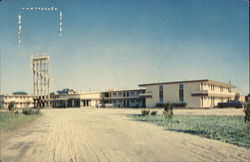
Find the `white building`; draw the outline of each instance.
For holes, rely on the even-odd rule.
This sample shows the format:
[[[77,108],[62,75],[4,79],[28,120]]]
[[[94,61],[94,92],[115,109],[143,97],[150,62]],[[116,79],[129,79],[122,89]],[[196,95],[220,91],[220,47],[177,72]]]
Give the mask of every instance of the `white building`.
[[[236,89],[234,85],[206,79],[207,80],[196,80],[184,81],[166,82],[158,83],[140,84],[139,86],[144,88],[137,89],[121,90],[113,90],[93,92],[76,92],[71,89],[64,89],[61,91],[59,91],[55,94],[51,94],[49,101],[52,107],[95,107],[98,103],[103,103],[111,105],[114,107],[155,107],[157,103],[175,102],[176,103],[186,103],[188,107],[212,107],[216,106],[218,102],[225,102],[231,100],[240,99],[240,96]],[[23,95],[18,94],[14,95],[0,95],[0,106],[7,108],[10,102],[15,102],[17,108],[33,107],[34,103],[32,95]]]
[[[140,95],[146,98],[146,107],[155,107],[157,103],[176,102],[183,102],[187,104],[187,107],[212,107],[216,106],[218,102],[225,102],[229,100],[234,100],[239,93],[236,91],[236,87],[230,84],[222,83],[223,82],[214,81],[206,79],[207,80],[198,80],[182,81],[168,82],[156,83],[142,84],[138,85],[146,88],[146,92]]]
[[[111,104],[115,107],[132,107],[136,108],[141,107],[145,107],[145,99],[141,97],[140,98],[140,94],[143,94],[145,91],[145,89],[132,89],[128,90],[111,90],[105,93],[108,94],[105,96],[108,96],[104,98],[106,102]]]
[[[64,89],[62,94],[60,90],[56,95],[51,96],[51,102],[53,107],[94,107],[98,104],[101,103],[106,103],[112,105],[112,107],[145,107],[145,100],[139,96],[142,93],[144,93],[145,89],[131,89],[129,90],[111,90],[107,91],[89,92],[74,92],[65,90]]]
[[[24,108],[33,107],[33,97],[32,95],[18,94],[14,94],[10,95],[0,95],[0,107],[7,108],[8,108],[8,106],[10,102],[14,102],[15,103],[15,107],[18,108]]]

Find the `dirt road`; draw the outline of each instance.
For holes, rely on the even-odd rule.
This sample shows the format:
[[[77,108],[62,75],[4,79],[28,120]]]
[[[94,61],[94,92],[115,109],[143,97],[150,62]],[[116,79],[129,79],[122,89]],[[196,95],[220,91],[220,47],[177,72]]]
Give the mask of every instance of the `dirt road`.
[[[3,135],[1,139],[1,147],[2,161],[23,161],[27,162],[72,161],[138,161],[142,162],[147,161],[237,161],[250,161],[250,150],[221,142],[207,139],[192,135],[181,133],[167,131],[162,128],[149,123],[133,121],[126,117],[125,113],[137,113],[141,111],[137,110],[106,109],[84,108],[81,109],[48,109],[42,111],[42,116],[38,119],[30,124],[18,130],[11,136]]]

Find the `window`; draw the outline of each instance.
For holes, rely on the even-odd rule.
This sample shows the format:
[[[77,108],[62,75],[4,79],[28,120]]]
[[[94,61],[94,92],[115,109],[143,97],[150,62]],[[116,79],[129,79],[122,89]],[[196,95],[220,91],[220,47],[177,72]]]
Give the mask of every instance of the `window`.
[[[121,93],[117,94],[120,96],[123,94]]]
[[[113,93],[114,96],[116,96],[116,93]]]
[[[215,87],[215,85],[210,85],[211,91],[214,91]]]
[[[223,87],[220,87],[220,92],[223,92]]]
[[[184,85],[183,84],[179,84],[179,100],[180,102],[184,102]]]
[[[131,95],[134,95],[134,92],[131,92]]]
[[[159,88],[159,98],[160,102],[163,102],[163,85],[160,85]]]

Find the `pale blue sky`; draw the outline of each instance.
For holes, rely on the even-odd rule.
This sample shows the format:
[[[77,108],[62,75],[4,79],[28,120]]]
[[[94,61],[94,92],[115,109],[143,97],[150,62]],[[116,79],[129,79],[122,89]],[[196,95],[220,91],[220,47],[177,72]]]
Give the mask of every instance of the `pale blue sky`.
[[[110,88],[136,88],[138,84],[165,81],[204,79],[210,79],[228,83],[230,81],[237,86],[239,91],[246,95],[248,91],[248,55],[249,47],[248,4],[246,0],[95,0],[80,0],[76,1],[70,0],[3,0],[0,4],[1,69],[1,93],[9,93],[19,90],[32,92],[32,73],[29,61],[30,53],[45,53],[51,57],[52,92],[64,88],[71,88],[82,91],[95,90],[104,90]],[[19,11],[21,7],[59,7],[63,12],[63,35],[60,39],[58,32],[58,12],[43,11]],[[17,13],[23,13],[23,43],[22,48],[18,49],[17,24]]]

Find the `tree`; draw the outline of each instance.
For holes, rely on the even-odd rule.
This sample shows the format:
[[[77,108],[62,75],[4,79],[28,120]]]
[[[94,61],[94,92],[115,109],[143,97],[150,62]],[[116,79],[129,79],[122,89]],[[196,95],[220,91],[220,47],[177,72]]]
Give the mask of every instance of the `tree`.
[[[11,101],[13,102],[11,102],[8,104],[8,108],[9,112],[13,112],[15,108],[15,102]]]
[[[17,91],[12,93],[14,94],[12,95],[27,95],[29,93],[22,91]]]

